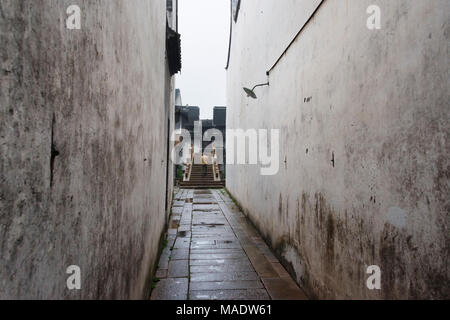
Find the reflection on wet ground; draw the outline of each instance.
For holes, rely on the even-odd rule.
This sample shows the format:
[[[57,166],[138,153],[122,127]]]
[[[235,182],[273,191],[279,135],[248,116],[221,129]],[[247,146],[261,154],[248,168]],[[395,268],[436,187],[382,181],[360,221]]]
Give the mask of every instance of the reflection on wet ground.
[[[290,300],[307,299],[304,294],[276,258],[253,227],[239,210],[224,190],[194,190],[180,189],[175,196],[168,233],[168,244],[161,256],[157,273],[157,282],[151,296],[152,300],[266,300],[273,299]]]

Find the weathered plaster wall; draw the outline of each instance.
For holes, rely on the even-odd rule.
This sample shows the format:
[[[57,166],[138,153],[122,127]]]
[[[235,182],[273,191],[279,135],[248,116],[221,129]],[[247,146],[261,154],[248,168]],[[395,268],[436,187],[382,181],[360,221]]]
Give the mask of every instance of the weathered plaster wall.
[[[48,298],[63,299],[144,298],[148,293],[149,278],[156,259],[159,241],[166,219],[165,207],[166,189],[166,151],[169,111],[165,90],[167,86],[165,51],[166,5],[165,0],[103,0],[89,1],[41,0],[0,0],[1,122],[0,129],[1,163],[0,218],[0,298]],[[77,3],[82,9],[82,30],[65,29],[66,7]],[[81,266],[82,290],[67,291],[65,269],[71,264]]]
[[[450,2],[443,0],[422,1],[418,0],[326,0],[269,76],[270,87],[257,88],[258,100],[248,99],[241,88],[267,81],[266,73],[289,43],[287,34],[293,37],[317,5],[318,1],[285,1],[281,7],[278,1],[264,0],[242,0],[238,21],[233,26],[230,62],[228,73],[227,128],[280,129],[280,172],[274,176],[261,176],[259,166],[227,166],[227,187],[277,252],[300,284],[314,298],[449,298],[449,182],[450,170],[448,45],[450,34],[449,14]],[[379,5],[382,11],[382,29],[373,31],[366,28],[366,8],[373,3]],[[370,265],[380,265],[382,272],[382,290],[369,291],[366,286],[366,268]]]

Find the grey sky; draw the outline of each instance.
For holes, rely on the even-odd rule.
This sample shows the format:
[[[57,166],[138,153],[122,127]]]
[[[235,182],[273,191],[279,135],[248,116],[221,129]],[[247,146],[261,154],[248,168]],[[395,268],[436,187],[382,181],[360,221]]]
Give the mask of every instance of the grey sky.
[[[228,50],[229,30],[230,0],[179,0],[179,30],[181,34],[182,58],[182,72],[177,77],[176,87],[180,89],[184,105],[200,106],[202,119],[212,118],[212,107],[217,106],[226,106],[226,75],[225,68]]]

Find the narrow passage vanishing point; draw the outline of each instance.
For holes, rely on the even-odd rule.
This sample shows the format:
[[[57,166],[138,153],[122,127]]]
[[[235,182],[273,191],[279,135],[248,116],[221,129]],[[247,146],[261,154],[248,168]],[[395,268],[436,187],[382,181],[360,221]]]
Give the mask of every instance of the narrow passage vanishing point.
[[[269,249],[256,230],[223,190],[192,190],[182,189],[177,192],[174,200],[168,235],[168,244],[161,256],[156,277],[158,281],[151,295],[151,300],[302,300],[307,298]]]

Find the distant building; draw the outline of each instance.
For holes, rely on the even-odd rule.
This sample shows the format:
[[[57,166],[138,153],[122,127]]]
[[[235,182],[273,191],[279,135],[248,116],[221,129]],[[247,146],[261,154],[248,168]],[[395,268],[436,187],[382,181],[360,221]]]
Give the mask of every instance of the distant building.
[[[180,89],[175,89],[175,105],[178,106],[182,106],[182,102],[181,93]]]
[[[213,116],[213,118],[214,126],[220,128],[218,127],[225,129],[226,125],[226,107],[216,106],[218,107],[214,107]]]
[[[221,171],[224,171],[224,167],[226,156],[226,152],[225,148],[226,142],[226,107],[222,106],[218,106],[214,107],[213,115],[213,119],[206,119],[200,120],[200,110],[198,106],[185,106],[177,104],[182,102],[180,89],[175,90],[175,99],[176,103],[175,110],[175,128],[178,132],[177,142],[180,138],[182,129],[189,131],[193,144],[194,140],[194,129],[196,122],[201,122],[202,130],[202,137],[204,137],[206,132],[211,129],[218,129],[222,135],[223,141],[222,147],[221,145],[216,146],[216,154],[223,154],[222,158],[223,162],[220,166]],[[215,139],[214,137],[211,141],[202,141],[202,153]]]
[[[199,121],[200,111],[199,107],[195,106],[185,106],[175,105],[175,126],[176,130],[185,129],[189,131],[193,140],[194,137],[194,128],[195,122]]]
[[[226,141],[226,107],[220,106],[215,106],[213,112],[213,119],[206,120],[202,120],[202,128],[203,136],[209,129],[216,129],[220,131],[222,135],[223,141],[222,148],[216,146],[216,152],[218,153],[223,151],[223,164],[225,164],[226,155],[225,151]],[[203,141],[203,150],[208,147],[211,143],[211,141]]]
[[[220,106],[214,107],[213,115],[213,119],[206,119],[200,120],[200,110],[198,106],[184,106],[176,104],[175,109],[175,129],[177,130],[184,129],[190,132],[192,141],[194,138],[194,130],[195,122],[201,121],[202,127],[202,133],[203,137],[207,130],[214,129],[218,130],[222,133],[223,139],[223,147],[226,143],[226,107],[222,107]],[[181,95],[179,89],[177,89],[175,95],[175,101],[181,103]],[[211,142],[209,141],[203,141],[203,151]]]

